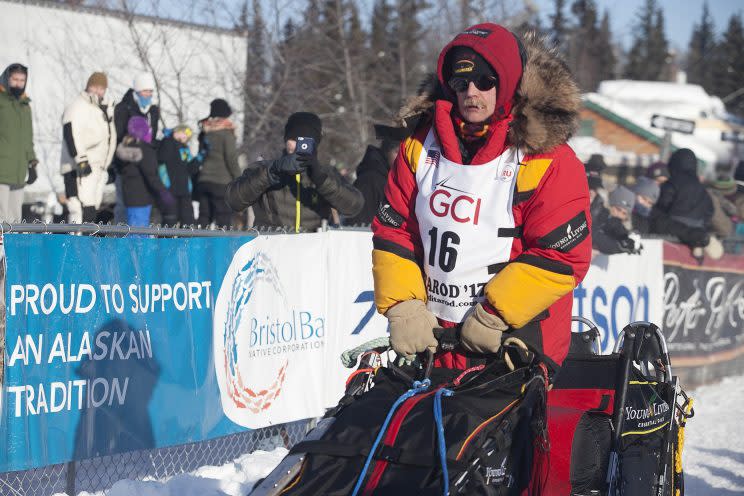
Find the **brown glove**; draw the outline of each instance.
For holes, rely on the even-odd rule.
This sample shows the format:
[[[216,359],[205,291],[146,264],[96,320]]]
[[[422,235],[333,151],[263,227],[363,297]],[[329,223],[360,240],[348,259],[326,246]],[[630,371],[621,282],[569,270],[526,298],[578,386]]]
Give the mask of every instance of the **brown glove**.
[[[401,301],[389,309],[385,314],[389,321],[390,343],[394,351],[399,355],[412,359],[416,354],[430,349],[435,352],[439,343],[433,333],[433,328],[438,325],[436,317],[431,312],[427,310],[424,302],[417,299]]]
[[[501,344],[502,333],[510,327],[498,315],[492,314],[484,309],[482,303],[478,303],[474,308],[474,311],[467,317],[462,326],[461,333],[461,343],[464,349],[471,352],[480,353],[495,353],[500,348]]]

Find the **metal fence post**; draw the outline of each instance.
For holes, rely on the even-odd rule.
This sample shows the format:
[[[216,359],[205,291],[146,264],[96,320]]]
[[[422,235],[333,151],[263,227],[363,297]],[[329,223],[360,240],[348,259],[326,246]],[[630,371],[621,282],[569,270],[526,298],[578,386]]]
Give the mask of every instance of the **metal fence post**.
[[[76,472],[75,461],[71,461],[66,464],[66,482],[65,491],[68,496],[75,496],[75,486]]]

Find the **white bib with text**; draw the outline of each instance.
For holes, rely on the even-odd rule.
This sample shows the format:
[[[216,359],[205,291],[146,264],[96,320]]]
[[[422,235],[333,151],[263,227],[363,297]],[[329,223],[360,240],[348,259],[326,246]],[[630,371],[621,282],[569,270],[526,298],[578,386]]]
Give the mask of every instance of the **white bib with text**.
[[[494,160],[482,165],[464,165],[447,160],[442,153],[432,128],[424,143],[415,174],[418,187],[415,209],[424,251],[424,261],[429,310],[443,320],[459,323],[476,303],[483,300],[483,287],[493,276],[498,265],[509,260],[515,231],[512,204],[519,165],[516,148],[510,148]]]

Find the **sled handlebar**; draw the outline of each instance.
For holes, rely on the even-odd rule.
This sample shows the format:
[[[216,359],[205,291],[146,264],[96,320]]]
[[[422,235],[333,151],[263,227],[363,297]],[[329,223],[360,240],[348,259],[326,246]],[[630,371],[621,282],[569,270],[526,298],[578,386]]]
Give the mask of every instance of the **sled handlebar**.
[[[460,332],[459,327],[445,328],[437,327],[432,330],[439,343],[439,351],[452,351],[460,344]]]

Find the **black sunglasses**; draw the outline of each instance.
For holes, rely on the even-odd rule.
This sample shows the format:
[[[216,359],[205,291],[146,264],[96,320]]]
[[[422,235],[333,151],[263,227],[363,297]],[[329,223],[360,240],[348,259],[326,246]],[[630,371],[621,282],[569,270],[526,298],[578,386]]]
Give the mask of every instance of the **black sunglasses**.
[[[476,88],[480,91],[487,91],[498,85],[498,79],[492,76],[481,75],[474,78],[456,77],[451,78],[448,82],[449,87],[456,92],[463,92],[468,89],[470,82],[473,82]]]

